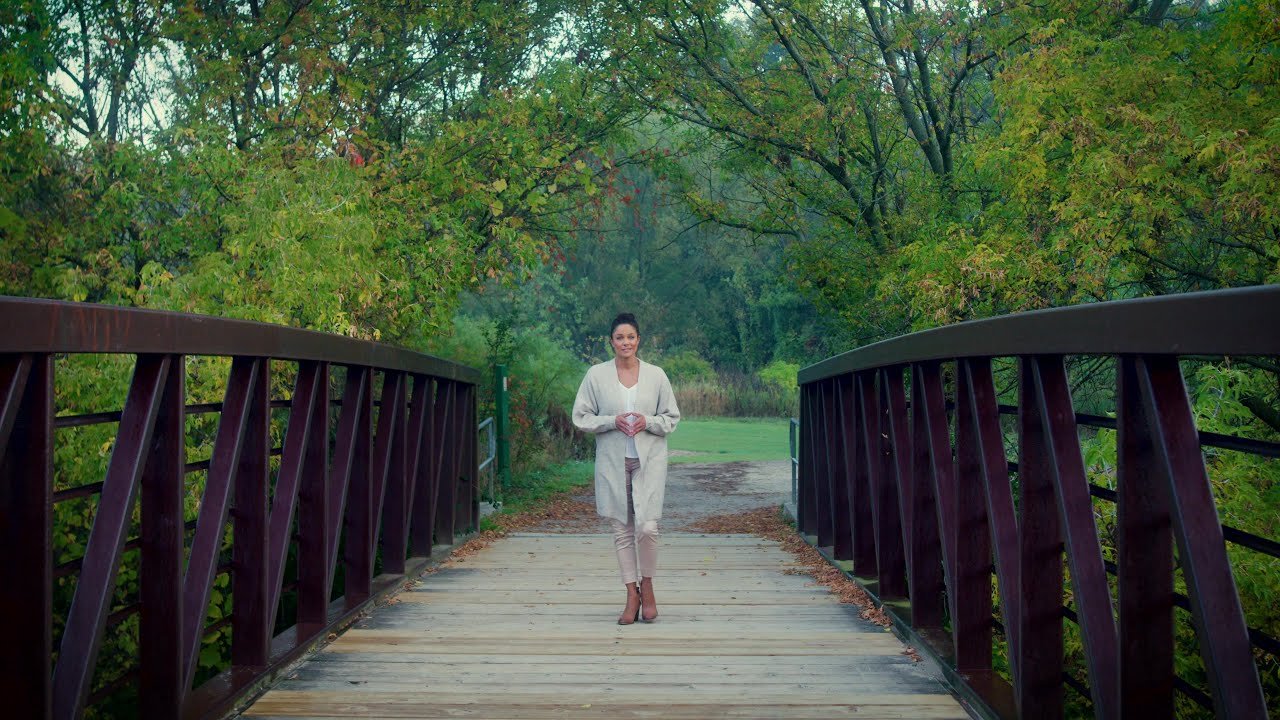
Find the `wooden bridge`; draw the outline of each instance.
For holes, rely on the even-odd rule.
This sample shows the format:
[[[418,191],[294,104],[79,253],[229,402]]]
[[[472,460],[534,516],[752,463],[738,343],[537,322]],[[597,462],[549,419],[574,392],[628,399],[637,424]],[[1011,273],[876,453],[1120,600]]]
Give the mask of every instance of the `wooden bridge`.
[[[907,336],[839,355],[802,371],[797,519],[800,533],[883,603],[898,636],[918,648],[939,676],[904,661],[901,642],[786,572],[786,558],[766,542],[743,537],[669,536],[662,620],[654,625],[615,627],[617,583],[601,537],[516,537],[429,576],[385,607],[374,607],[478,523],[475,432],[478,371],[379,344],[247,322],[49,301],[0,299],[0,611],[7,637],[0,645],[0,692],[15,717],[66,719],[123,712],[158,718],[220,718],[278,682],[249,709],[250,717],[842,717],[1025,717],[1166,718],[1185,702],[1224,718],[1263,718],[1276,711],[1280,644],[1269,629],[1247,623],[1227,546],[1280,559],[1280,544],[1220,522],[1204,450],[1280,459],[1280,442],[1202,432],[1195,426],[1183,365],[1242,358],[1271,369],[1280,355],[1280,287],[1269,287],[1084,306],[997,318]],[[1109,482],[1086,474],[1079,438],[1097,427],[1117,430],[1118,457]],[[1081,359],[1110,409],[1077,408],[1071,386]],[[1175,627],[1193,628],[1197,672],[1176,671]]]
[[[620,596],[611,535],[515,535],[434,574],[373,613],[294,671],[245,711],[244,718],[543,718],[704,720],[714,718],[969,718],[942,683],[903,654],[902,642],[804,576],[786,573],[795,563],[776,543],[749,536],[669,534],[663,536],[660,619],[652,624],[616,625]]]

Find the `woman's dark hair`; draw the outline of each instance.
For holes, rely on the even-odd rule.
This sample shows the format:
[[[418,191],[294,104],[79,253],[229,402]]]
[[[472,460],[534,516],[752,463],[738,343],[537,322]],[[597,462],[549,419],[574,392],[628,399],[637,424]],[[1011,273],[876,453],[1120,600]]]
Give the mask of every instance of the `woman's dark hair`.
[[[617,327],[624,324],[629,325],[635,328],[637,335],[641,334],[637,320],[633,314],[624,312],[617,315],[612,322],[610,332],[610,337],[616,331]]]

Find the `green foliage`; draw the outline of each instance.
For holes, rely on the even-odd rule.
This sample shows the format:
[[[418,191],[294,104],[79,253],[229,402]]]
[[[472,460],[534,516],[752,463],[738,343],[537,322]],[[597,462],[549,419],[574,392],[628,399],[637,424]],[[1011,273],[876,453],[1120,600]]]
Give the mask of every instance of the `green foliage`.
[[[798,390],[798,373],[801,366],[797,363],[792,363],[781,360],[775,360],[760,370],[757,374],[761,381],[788,390]]]
[[[715,372],[711,364],[691,351],[684,351],[669,355],[664,355],[658,362],[674,386],[692,383],[705,382],[715,378]]]
[[[497,319],[461,315],[454,321],[451,331],[434,337],[429,344],[429,352],[477,367],[490,368],[496,363],[507,364],[513,474],[524,475],[570,457],[585,455],[584,441],[572,427],[568,414],[586,366],[541,326],[523,323],[515,314]],[[494,408],[493,388],[490,381],[481,382],[479,397],[480,418],[492,415]]]

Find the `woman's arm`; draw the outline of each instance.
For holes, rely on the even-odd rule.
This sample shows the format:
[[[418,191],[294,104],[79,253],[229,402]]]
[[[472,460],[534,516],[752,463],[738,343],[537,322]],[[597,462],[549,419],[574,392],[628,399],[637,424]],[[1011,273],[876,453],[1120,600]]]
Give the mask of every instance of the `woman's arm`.
[[[599,407],[591,381],[590,372],[584,377],[577,393],[572,412],[572,422],[581,431],[592,433],[600,433],[613,430],[615,425],[615,417],[611,415],[598,415]]]
[[[656,414],[644,416],[645,424],[644,430],[656,435],[667,435],[674,430],[681,417],[671,385],[665,373],[660,370],[661,380],[659,384]]]

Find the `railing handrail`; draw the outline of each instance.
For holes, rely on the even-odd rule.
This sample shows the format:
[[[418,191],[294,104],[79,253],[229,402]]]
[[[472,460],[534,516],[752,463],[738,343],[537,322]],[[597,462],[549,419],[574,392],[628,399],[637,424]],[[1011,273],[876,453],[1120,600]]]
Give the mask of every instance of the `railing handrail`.
[[[1280,311],[1280,284],[1104,302],[1018,313],[999,317],[962,322],[881,341],[828,358],[799,370],[799,383],[804,384],[855,371],[932,360],[947,360],[971,357],[1003,357],[1052,354],[1105,355],[1173,354],[1180,355],[1280,355],[1280,333],[1274,330]],[[1240,334],[1239,327],[1251,325],[1260,329],[1255,335]]]
[[[255,322],[80,303],[0,297],[0,517],[0,542],[9,548],[0,559],[0,609],[24,621],[0,651],[0,688],[12,715],[71,720],[131,682],[137,686],[138,713],[145,717],[221,717],[246,693],[426,566],[435,546],[454,544],[458,534],[478,527],[476,404],[480,371],[452,362],[380,343]],[[59,378],[66,372],[64,355],[131,355],[131,378],[119,408],[58,419]],[[86,464],[82,476],[58,475],[69,459],[59,456],[58,432],[103,423],[115,434],[104,462]],[[137,622],[137,661],[98,687],[104,638],[125,621]],[[81,514],[71,522],[50,510],[60,502],[95,497],[91,521]],[[230,631],[212,668],[201,667],[206,636],[212,628]],[[202,392],[222,392],[222,402],[188,403],[188,376],[199,377]],[[128,552],[132,554],[128,605],[115,607]],[[184,362],[199,356],[227,356],[227,368]],[[212,445],[208,459],[194,461],[188,439]],[[70,560],[61,556],[62,537],[79,545]],[[206,619],[217,601],[227,615],[210,626]],[[226,575],[232,588],[214,601],[215,586]],[[186,477],[196,471],[205,473],[203,484],[189,487]],[[217,427],[187,419],[215,413]],[[201,495],[192,521],[186,494]],[[272,395],[287,383],[294,388],[286,400]],[[108,364],[113,384],[124,367]],[[62,586],[60,578],[73,573],[76,583]],[[231,561],[225,557],[229,522]]]
[[[1266,457],[1280,457],[1280,442],[1201,431],[1194,403],[1183,360],[1213,363],[1225,357],[1261,357],[1260,372],[1280,358],[1280,285],[1066,307],[968,322],[888,340],[821,361],[800,371],[800,423],[797,528],[832,560],[844,562],[910,642],[936,659],[950,686],[986,718],[1063,717],[1065,688],[1081,693],[1097,717],[1175,717],[1175,694],[1214,711],[1218,717],[1263,718],[1276,701],[1273,683],[1264,688],[1257,652],[1280,658],[1280,641],[1269,627],[1249,625],[1227,543],[1280,558],[1280,543],[1222,522],[1206,446]],[[1091,405],[1110,394],[1115,417],[1077,412],[1071,380],[1072,355],[1100,359],[1097,369],[1084,373]],[[1084,427],[1112,429],[1115,448],[1099,485],[1081,447]],[[1175,661],[1189,651],[1185,639],[1175,640],[1175,611],[1188,613],[1205,676],[1186,678]],[[1064,621],[1076,626],[1082,663],[1067,667]]]
[[[379,342],[350,338],[316,331],[252,321],[184,313],[66,301],[0,296],[0,353],[107,353],[269,357],[277,359],[327,362],[340,365],[360,365],[433,376],[479,384],[481,371],[452,361]]]

